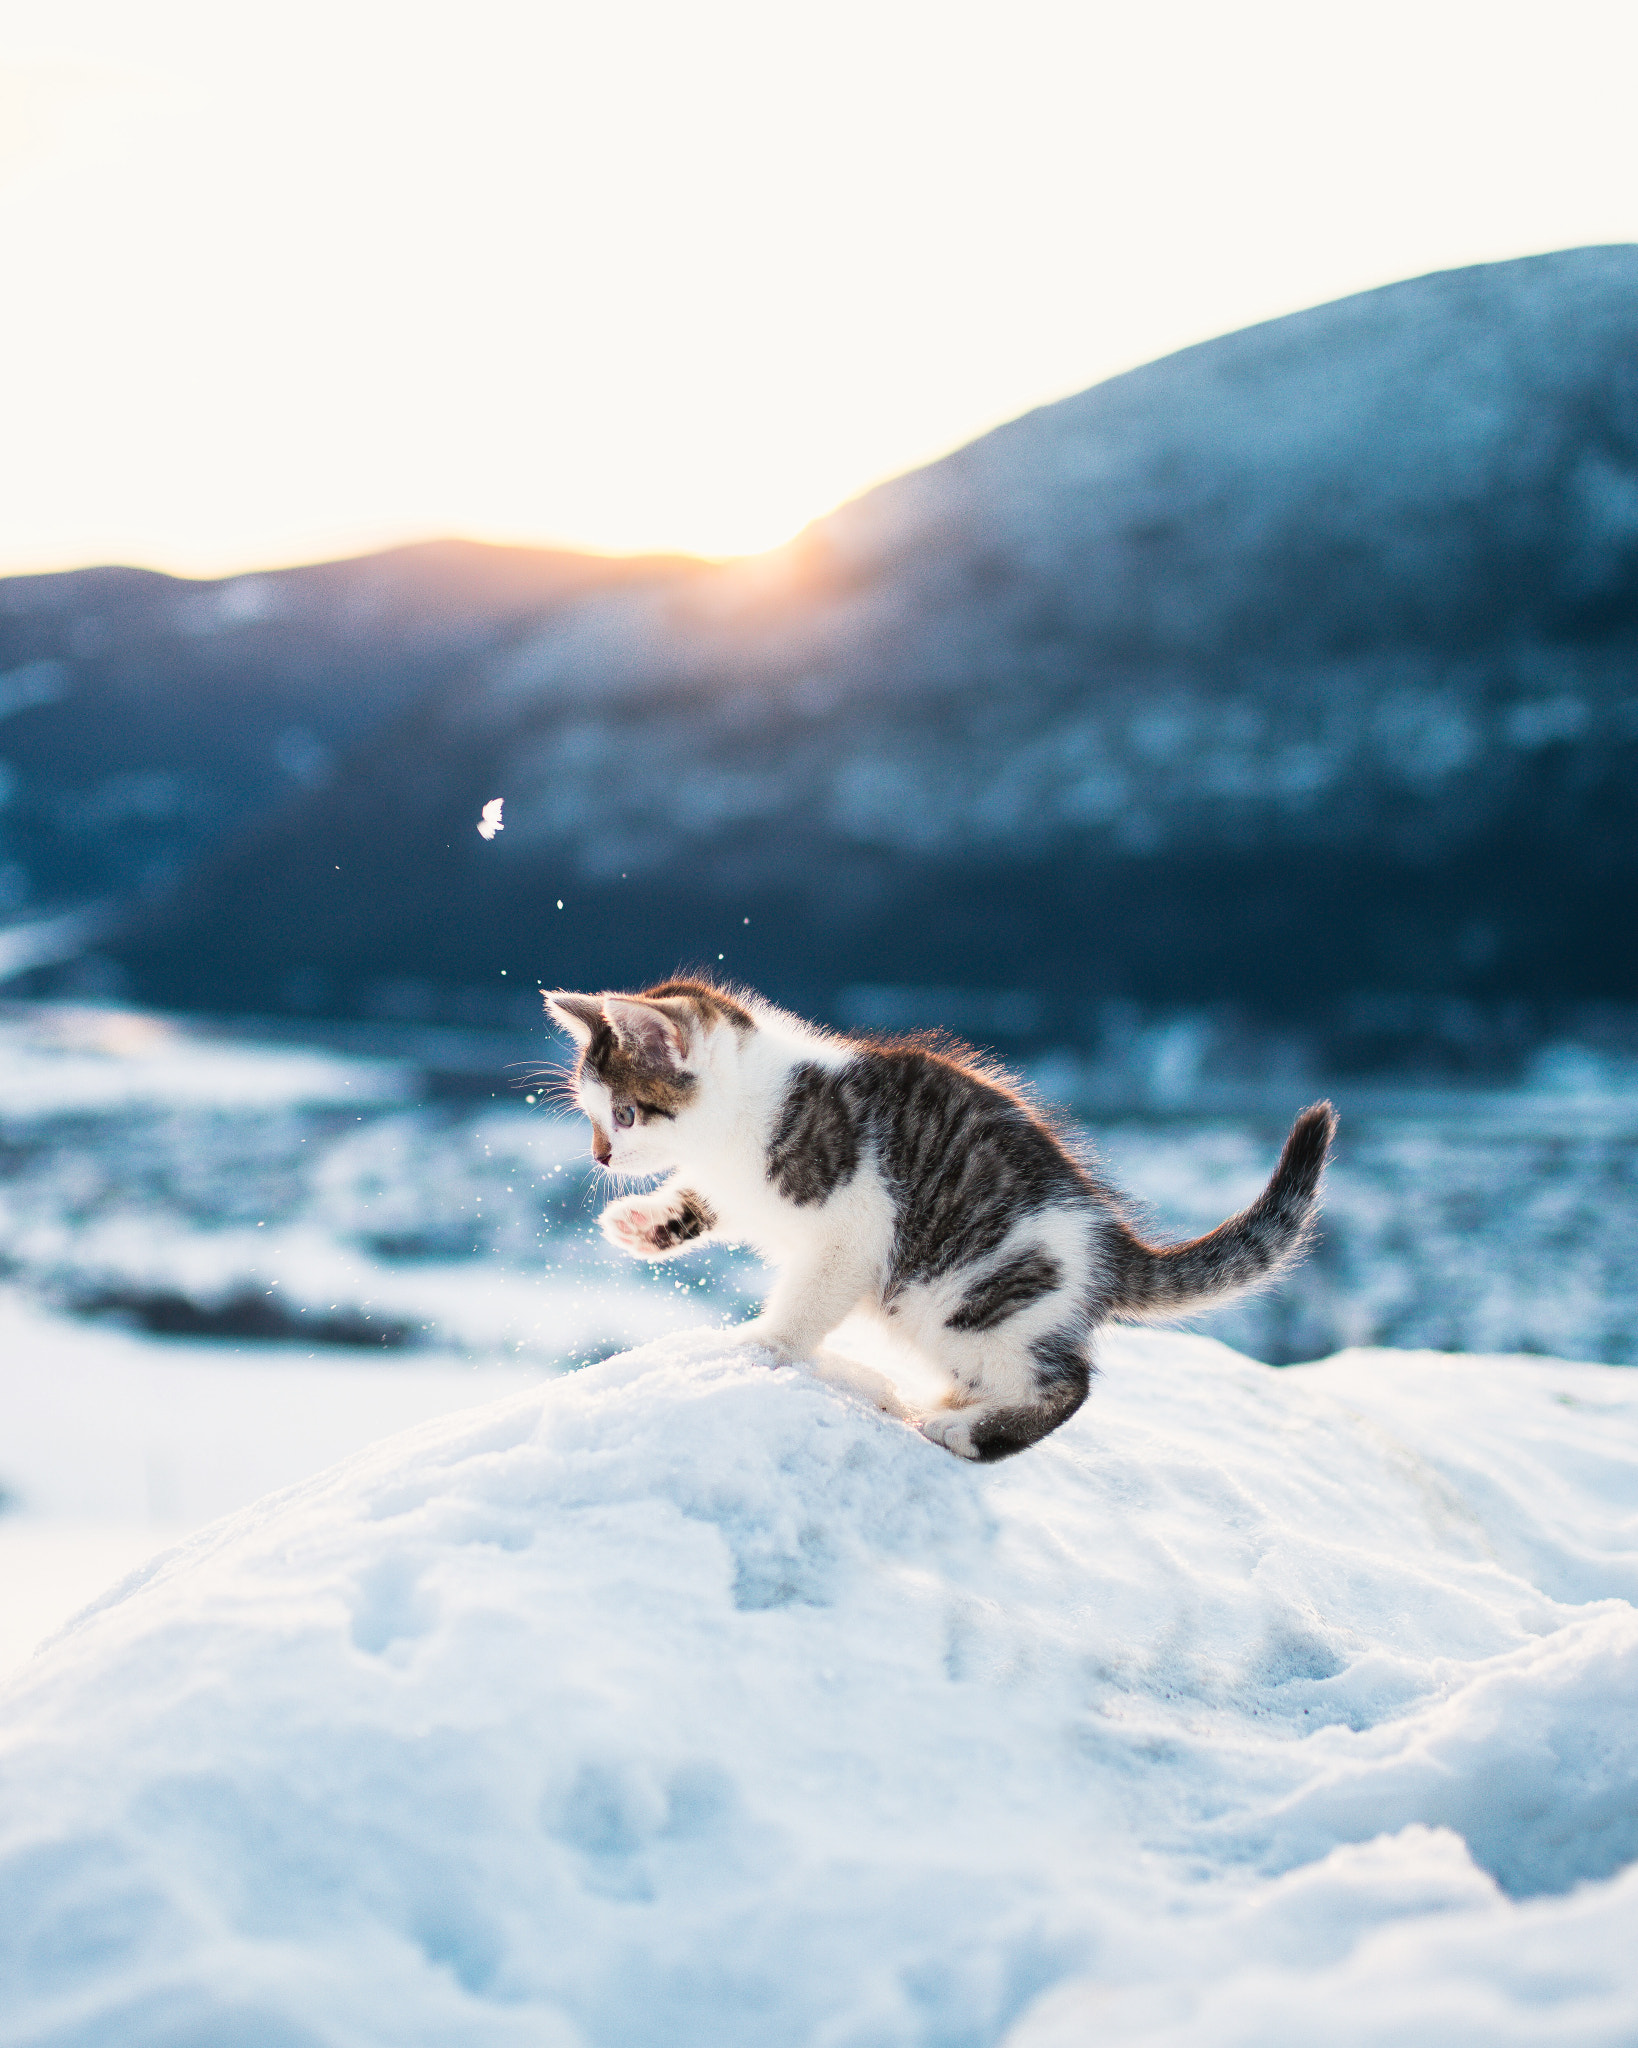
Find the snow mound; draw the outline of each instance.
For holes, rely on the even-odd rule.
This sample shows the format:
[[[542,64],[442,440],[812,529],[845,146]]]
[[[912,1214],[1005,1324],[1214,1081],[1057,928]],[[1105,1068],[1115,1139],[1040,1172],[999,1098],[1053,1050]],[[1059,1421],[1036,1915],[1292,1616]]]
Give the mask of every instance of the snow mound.
[[[1605,1367],[1374,1353],[1276,1373],[1203,1339],[1135,1334],[1111,1341],[1095,1398],[1068,1428],[1019,1460],[982,1471],[959,1463],[844,1390],[695,1332],[406,1433],[208,1529],[122,1584],[44,1649],[0,1697],[0,2040],[10,2048],[468,2048],[864,2048],[1312,2042],[1321,2012],[1328,2042],[1631,2042],[1638,2022],[1638,1531],[1638,1378]]]

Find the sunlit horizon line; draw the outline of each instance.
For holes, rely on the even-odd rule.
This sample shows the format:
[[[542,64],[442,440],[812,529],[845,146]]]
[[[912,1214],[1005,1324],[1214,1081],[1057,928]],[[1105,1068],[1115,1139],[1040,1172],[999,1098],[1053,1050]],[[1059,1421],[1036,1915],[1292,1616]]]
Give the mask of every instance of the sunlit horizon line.
[[[0,551],[0,579],[82,573],[102,569],[125,569],[167,576],[177,581],[207,583],[350,561],[417,546],[450,543],[568,554],[610,561],[673,559],[718,566],[759,560],[791,545],[814,526],[879,489],[931,467],[1010,423],[1141,365],[1132,363],[1035,397],[1019,409],[982,422],[910,463],[880,471],[801,517],[760,523],[765,537],[730,546],[657,539],[626,544],[504,525],[492,526],[453,518],[448,524],[371,522],[330,527],[316,523],[286,545],[274,541],[264,550],[226,548],[219,551],[120,539],[72,551],[55,548]],[[749,517],[731,523],[753,532],[759,523]]]
[[[715,566],[754,560],[785,547],[813,522],[805,523],[768,547],[723,551],[683,547],[619,547],[509,532],[465,529],[457,526],[357,530],[337,537],[332,549],[321,543],[250,554],[195,555],[185,550],[112,549],[95,553],[26,555],[0,558],[0,581],[113,571],[158,575],[177,582],[206,584],[343,564],[427,546],[454,545],[545,554],[565,554],[605,561],[673,560]]]
[[[672,545],[614,545],[516,530],[467,527],[454,522],[447,526],[363,527],[338,532],[332,543],[319,539],[254,553],[235,550],[210,555],[187,550],[115,545],[108,550],[67,554],[53,550],[0,557],[0,580],[121,570],[160,575],[179,582],[213,583],[346,563],[425,546],[463,545],[546,554],[566,554],[606,561],[677,560],[713,566],[756,560],[786,547],[835,507],[829,507],[764,545],[726,549]]]
[[[658,539],[628,543],[453,518],[448,524],[375,522],[333,526],[315,524],[287,543],[273,542],[265,549],[200,550],[164,543],[117,540],[76,550],[52,548],[0,551],[0,580],[126,569],[201,584],[350,562],[417,546],[455,544],[573,555],[612,562],[670,558],[714,567],[753,562],[779,553],[829,517],[884,487],[933,466],[1021,418],[1185,348],[1216,338],[1215,331],[1178,344],[1158,357],[1135,360],[1031,397],[1025,405],[978,423],[917,459],[876,473],[796,520],[764,521],[762,530],[771,537],[729,547]],[[754,530],[757,521],[732,522]]]

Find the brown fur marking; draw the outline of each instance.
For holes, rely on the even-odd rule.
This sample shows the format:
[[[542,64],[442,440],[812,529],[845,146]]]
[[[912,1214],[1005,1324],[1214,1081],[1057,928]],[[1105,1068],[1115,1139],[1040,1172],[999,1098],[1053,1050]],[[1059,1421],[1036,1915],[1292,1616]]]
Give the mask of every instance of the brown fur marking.
[[[685,1005],[702,1027],[708,1029],[717,1023],[729,1022],[742,1033],[754,1029],[754,1017],[726,991],[700,980],[678,979],[656,985],[641,992],[635,1000],[673,1003]]]
[[[631,1102],[645,1121],[653,1116],[672,1117],[692,1098],[699,1084],[693,1074],[643,1059],[619,1039],[602,1015],[580,1059],[608,1088],[617,1101]],[[755,1029],[752,1014],[725,992],[702,981],[682,979],[655,985],[626,1000],[653,1004],[679,1022],[706,1030],[726,1022],[742,1033]]]
[[[588,1045],[582,1050],[575,1077],[586,1066],[607,1087],[615,1102],[632,1103],[641,1114],[672,1117],[689,1101],[699,1085],[695,1075],[643,1061],[622,1044],[606,1021],[600,1021]]]

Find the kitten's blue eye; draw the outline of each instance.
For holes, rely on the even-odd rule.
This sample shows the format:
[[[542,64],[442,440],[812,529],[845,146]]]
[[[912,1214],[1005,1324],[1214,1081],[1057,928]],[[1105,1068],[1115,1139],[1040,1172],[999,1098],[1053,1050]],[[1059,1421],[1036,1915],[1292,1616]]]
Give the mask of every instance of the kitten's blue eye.
[[[613,1121],[617,1127],[626,1128],[632,1125],[635,1119],[635,1111],[633,1107],[628,1105],[616,1105],[613,1110]]]

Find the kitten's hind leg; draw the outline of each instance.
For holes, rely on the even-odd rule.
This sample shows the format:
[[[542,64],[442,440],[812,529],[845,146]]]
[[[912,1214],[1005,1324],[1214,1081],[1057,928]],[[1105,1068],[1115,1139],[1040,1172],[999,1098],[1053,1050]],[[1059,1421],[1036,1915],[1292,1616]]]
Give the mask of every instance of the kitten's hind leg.
[[[994,1462],[1026,1449],[1068,1420],[1086,1400],[1093,1369],[1086,1340],[1064,1331],[1034,1340],[1023,1357],[995,1361],[1002,1369],[984,1374],[975,1397],[919,1417],[916,1425],[926,1437],[958,1456],[978,1462]]]

